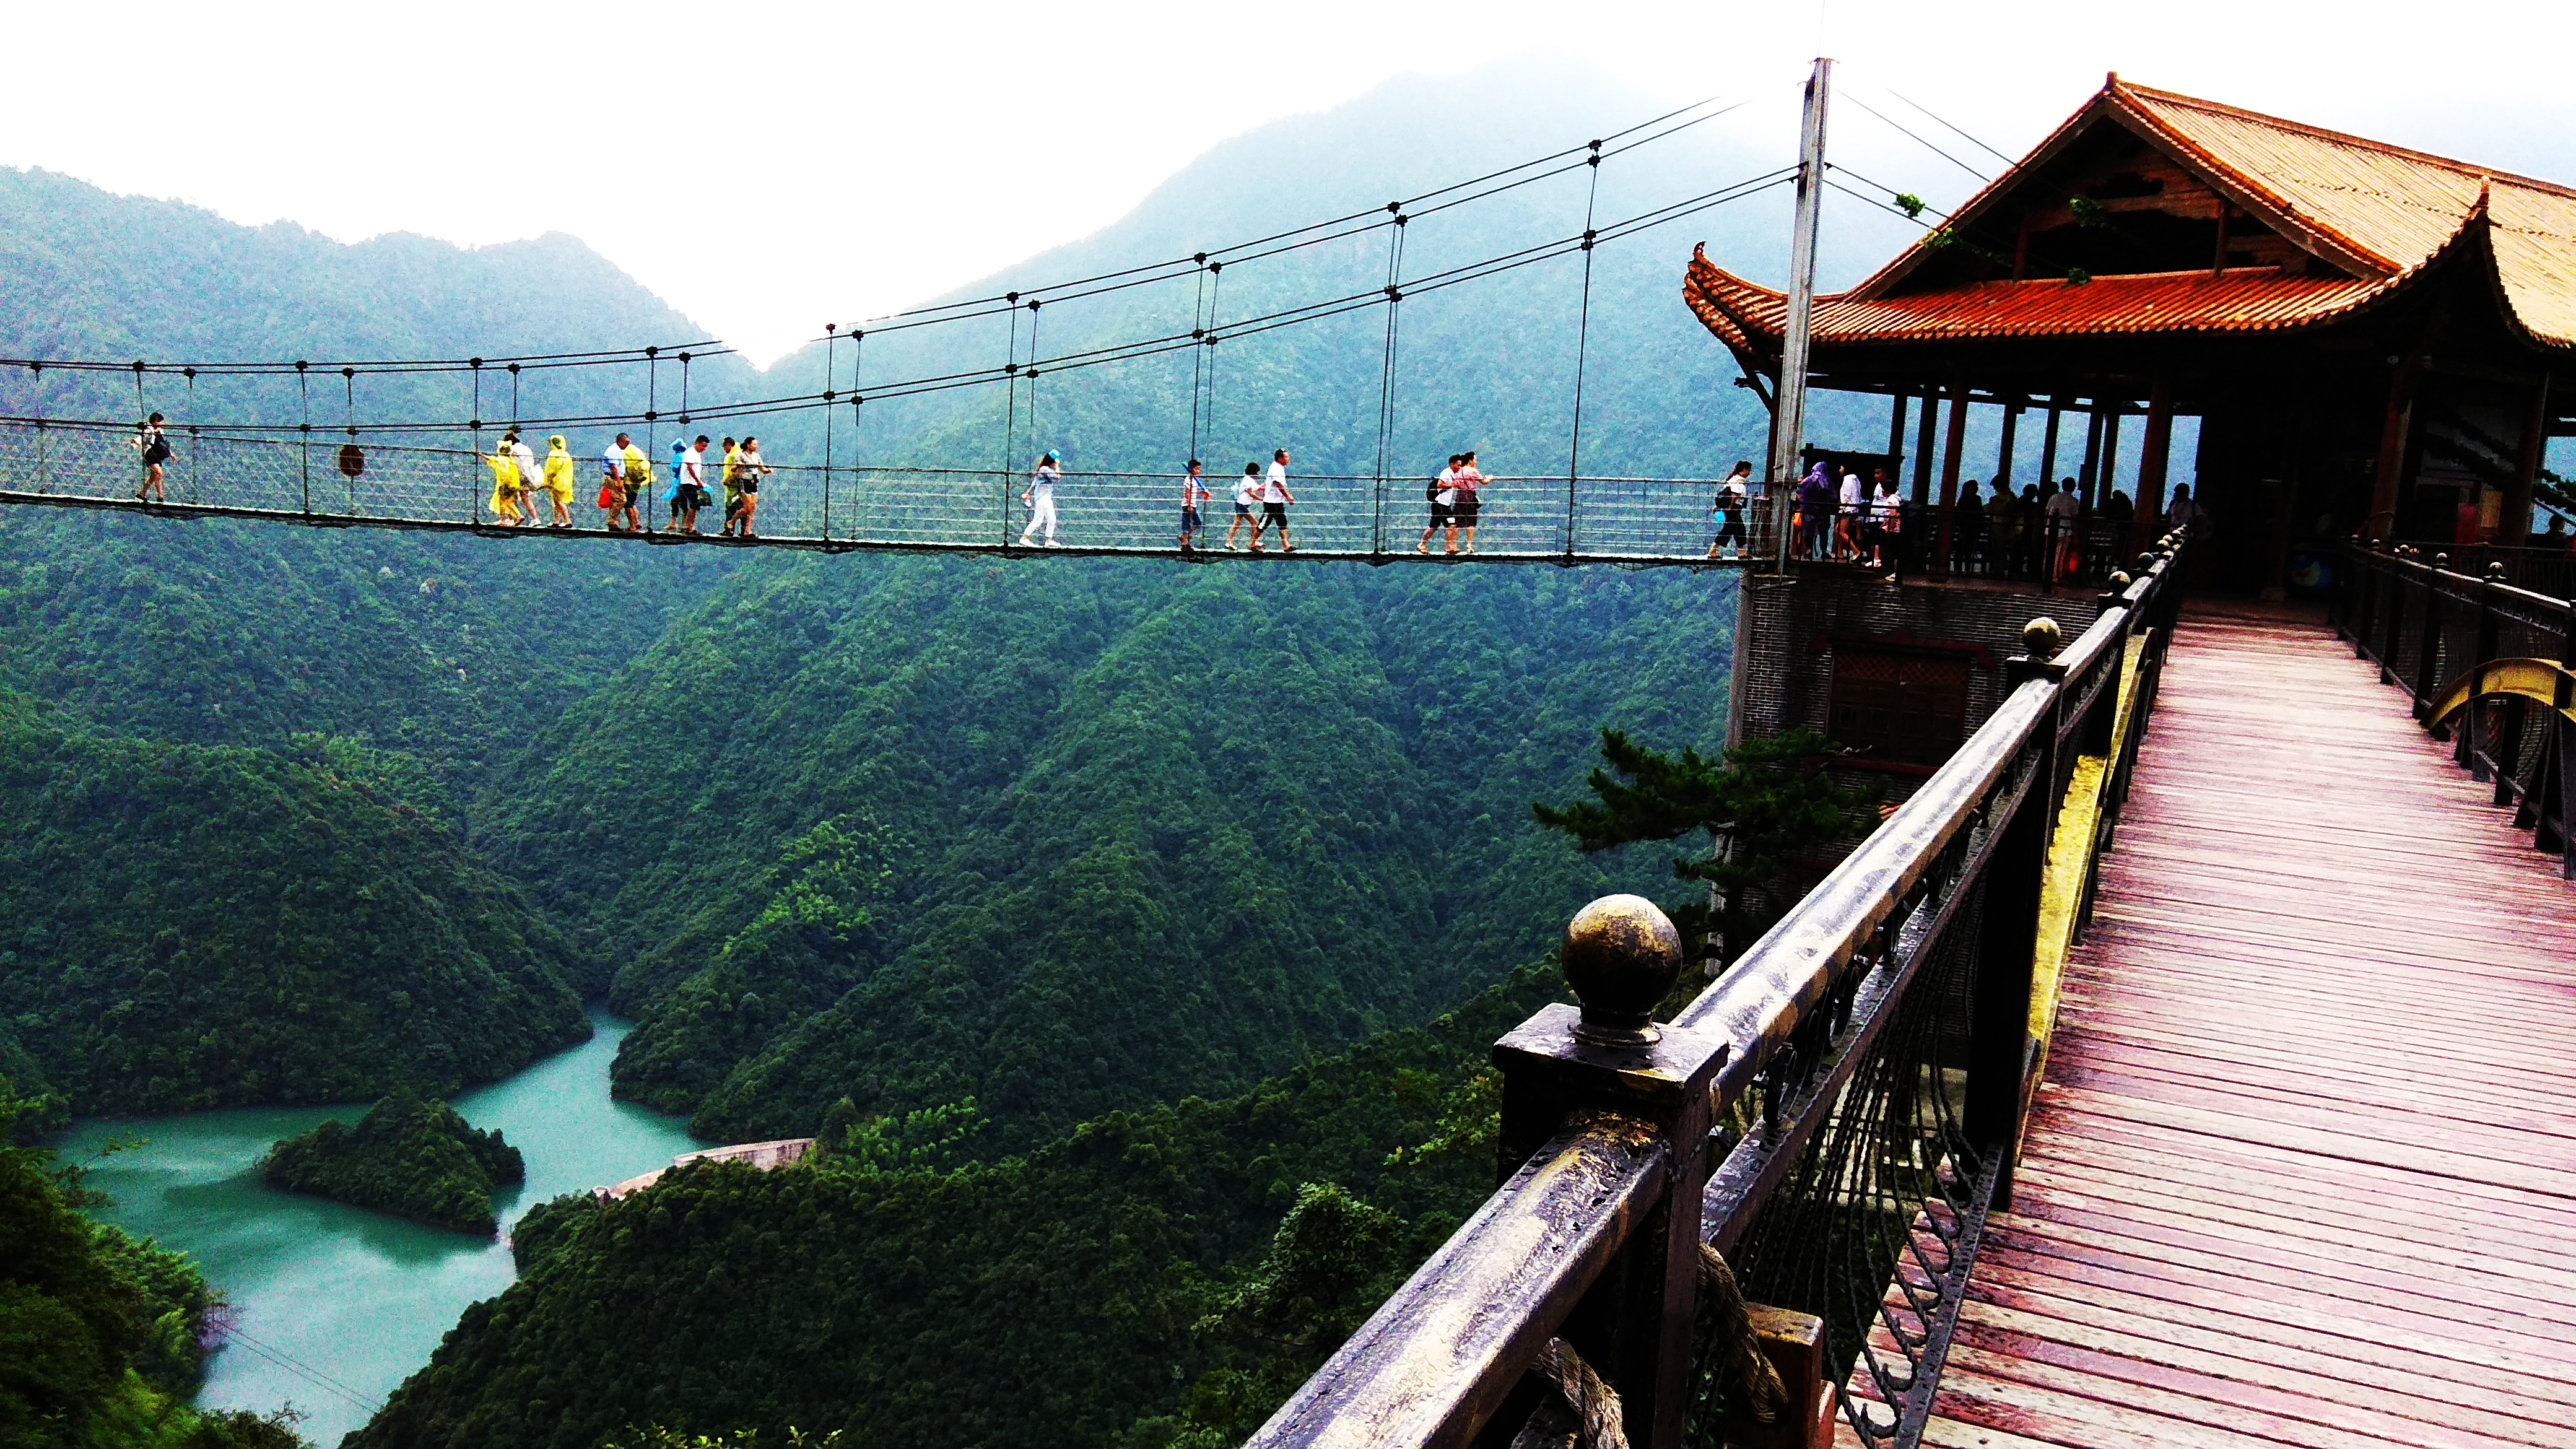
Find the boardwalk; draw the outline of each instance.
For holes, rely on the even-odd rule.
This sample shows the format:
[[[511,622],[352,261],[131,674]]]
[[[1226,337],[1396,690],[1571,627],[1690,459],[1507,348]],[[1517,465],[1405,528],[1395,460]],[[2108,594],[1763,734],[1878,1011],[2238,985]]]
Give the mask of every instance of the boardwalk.
[[[2404,700],[2320,626],[2211,614],[2185,618],[2090,935],[2069,963],[2058,1027],[2011,1214],[1996,1214],[1978,1259],[1926,1443],[1963,1446],[2576,1445],[2576,1060],[2576,893],[2407,716]]]

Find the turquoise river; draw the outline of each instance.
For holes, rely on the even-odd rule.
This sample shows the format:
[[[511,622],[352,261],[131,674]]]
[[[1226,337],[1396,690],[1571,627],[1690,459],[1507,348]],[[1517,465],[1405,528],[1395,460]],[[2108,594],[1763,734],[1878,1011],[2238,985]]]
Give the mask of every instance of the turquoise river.
[[[364,1422],[390,1391],[423,1363],[466,1305],[500,1293],[514,1278],[505,1243],[444,1231],[318,1199],[273,1192],[260,1185],[253,1165],[271,1142],[336,1115],[354,1122],[357,1108],[237,1109],[153,1119],[79,1122],[63,1143],[66,1160],[86,1160],[111,1138],[143,1137],[149,1144],[99,1160],[91,1183],[114,1199],[98,1216],[134,1233],[189,1252],[232,1307],[232,1336],[212,1360],[200,1403],[266,1411],[290,1402],[306,1415],[303,1435],[325,1447]],[[505,1227],[538,1201],[636,1176],[694,1148],[680,1120],[609,1100],[608,1068],[629,1024],[595,1011],[593,1038],[499,1082],[458,1095],[453,1105],[477,1127],[498,1128],[525,1156],[529,1181],[498,1204]]]

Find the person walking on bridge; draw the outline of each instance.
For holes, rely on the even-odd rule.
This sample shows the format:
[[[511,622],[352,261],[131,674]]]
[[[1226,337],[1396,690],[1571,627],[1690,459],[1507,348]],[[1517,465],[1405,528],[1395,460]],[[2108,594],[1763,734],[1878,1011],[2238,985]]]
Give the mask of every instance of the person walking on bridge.
[[[523,490],[523,480],[511,445],[515,434],[504,433],[492,454],[482,459],[493,474],[493,486],[488,505],[496,523],[512,527],[521,526],[527,521],[518,502]]]
[[[1055,490],[1061,476],[1057,454],[1046,452],[1037,465],[1022,496],[1022,503],[1030,510],[1027,524],[1019,538],[1021,547],[1031,546],[1036,535],[1043,529],[1045,547],[1057,548],[1058,521]]]
[[[505,441],[511,452],[517,478],[515,502],[519,505],[522,524],[533,526],[539,523],[536,496],[543,483],[539,461],[530,447],[514,429],[505,434]]]
[[[570,508],[575,482],[575,465],[569,454],[566,439],[559,434],[549,437],[549,452],[542,466],[542,480],[551,504],[552,521],[546,526],[560,528],[572,526]]]
[[[620,432],[601,456],[602,482],[597,501],[605,516],[603,525],[609,533],[627,531],[626,519],[632,514],[627,488],[627,453],[632,450],[629,434]]]
[[[1426,486],[1425,498],[1429,508],[1428,522],[1418,541],[1416,553],[1428,555],[1428,543],[1446,527],[1455,535],[1451,522],[1456,496],[1456,474],[1466,455],[1452,453],[1443,468]]]
[[[748,539],[754,536],[753,527],[760,500],[761,479],[775,472],[761,460],[756,436],[745,435],[736,458],[737,484],[740,496],[738,537]]]
[[[1281,553],[1296,551],[1290,536],[1287,508],[1295,501],[1287,485],[1290,454],[1285,448],[1276,451],[1264,483],[1262,495],[1263,517],[1256,527],[1251,548],[1255,553],[1261,551],[1260,534],[1263,528],[1274,530],[1279,538]]]
[[[157,411],[151,413],[139,426],[131,445],[139,452],[145,476],[133,496],[137,500],[167,502],[164,487],[164,469],[172,454],[166,431],[164,415]]]
[[[1183,552],[1195,551],[1197,537],[1204,526],[1200,506],[1212,496],[1202,480],[1202,463],[1192,458],[1187,465],[1182,491],[1180,529],[1178,547]]]
[[[1711,511],[1719,525],[1706,557],[1717,558],[1721,548],[1732,548],[1729,558],[1741,558],[1748,544],[1745,522],[1745,511],[1749,501],[1750,461],[1739,460],[1718,487]]]
[[[1224,546],[1227,551],[1240,551],[1235,542],[1239,530],[1249,529],[1252,541],[1257,549],[1261,526],[1258,513],[1262,489],[1261,471],[1258,462],[1248,461],[1241,476],[1237,480],[1232,494],[1233,516]]]
[[[705,456],[709,443],[707,435],[697,435],[692,445],[685,451],[679,471],[682,475],[682,531],[692,537],[698,534],[697,520],[699,512],[710,504],[711,496],[705,486]]]

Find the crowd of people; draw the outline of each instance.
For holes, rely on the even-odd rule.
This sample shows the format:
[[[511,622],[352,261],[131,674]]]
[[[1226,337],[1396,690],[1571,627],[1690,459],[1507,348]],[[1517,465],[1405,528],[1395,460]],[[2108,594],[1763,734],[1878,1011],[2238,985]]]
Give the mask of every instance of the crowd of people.
[[[2116,531],[2134,516],[2133,502],[2123,490],[2111,490],[2098,511],[2086,508],[2074,478],[2025,485],[2018,494],[1998,479],[1989,493],[1976,479],[1963,480],[1949,510],[1951,570],[2007,577],[2074,576],[2086,567],[2093,519],[2106,520]],[[1850,564],[1898,573],[1910,534],[1938,526],[1942,509],[1905,503],[1896,482],[1880,467],[1865,482],[1854,470],[1837,471],[1820,460],[1795,484],[1788,521],[1791,559]],[[1750,462],[1739,461],[1719,487],[1710,509],[1715,531],[1707,557],[1742,558],[1751,547],[1745,518],[1752,496]],[[2201,521],[2205,516],[2186,485],[2176,486],[2164,519],[2167,529]],[[1925,540],[1910,539],[1919,556]]]
[[[563,435],[550,436],[548,453],[541,461],[515,429],[505,432],[493,452],[482,459],[494,477],[489,507],[496,522],[507,527],[570,528],[577,468]],[[619,432],[601,455],[595,504],[609,533],[646,532],[643,511],[658,480],[651,461],[628,433]],[[762,480],[775,472],[761,460],[757,437],[723,438],[715,475],[723,497],[723,522],[718,536],[753,538]],[[701,537],[700,514],[717,502],[708,485],[710,437],[698,434],[693,440],[672,440],[662,533]],[[540,509],[550,509],[551,517],[540,521]]]

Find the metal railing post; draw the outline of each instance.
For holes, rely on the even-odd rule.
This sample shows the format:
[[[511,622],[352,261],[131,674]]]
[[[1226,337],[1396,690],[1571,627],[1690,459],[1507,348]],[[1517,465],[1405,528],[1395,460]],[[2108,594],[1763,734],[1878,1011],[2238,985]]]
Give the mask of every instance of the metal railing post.
[[[2412,711],[2417,720],[2425,720],[2430,702],[2441,681],[2439,670],[2441,662],[2443,605],[2441,582],[2449,563],[2448,553],[2436,554],[2424,581],[2426,600],[2422,640],[2411,687]]]
[[[2484,782],[2490,778],[2490,766],[2479,745],[2490,725],[2490,708],[2482,698],[2486,667],[2497,658],[2498,630],[2496,602],[2505,566],[2498,561],[2488,563],[2478,587],[2477,617],[2469,669],[2469,697],[2455,753],[2460,762],[2468,767],[2473,780]],[[2506,778],[2499,778],[2499,804],[2508,803],[2502,796],[2509,787]]]
[[[1642,1449],[1680,1449],[1692,1388],[1691,1357],[1700,1257],[1702,1192],[1709,1168],[1710,1088],[1729,1051],[1717,1038],[1652,1022],[1652,1012],[1676,983],[1685,964],[1679,934],[1662,911],[1641,897],[1618,895],[1595,900],[1575,916],[1565,933],[1560,960],[1581,1007],[1549,1006],[1497,1043],[1492,1056],[1505,1081],[1498,1145],[1498,1180],[1507,1180],[1577,1112],[1609,1112],[1649,1128],[1670,1146],[1673,1174],[1663,1197],[1567,1318],[1560,1335],[1619,1392],[1630,1443]]]
[[[2027,1073],[2034,1055],[2029,1026],[2034,957],[2047,853],[2057,805],[2053,790],[2064,667],[2053,662],[2064,636],[2054,620],[2039,617],[2023,629],[2024,653],[2006,662],[2007,685],[2016,691],[2031,681],[2046,681],[2054,694],[2040,727],[2031,735],[2028,783],[2008,819],[1999,823],[1996,853],[1986,871],[1970,1016],[1965,1117],[1970,1140],[1998,1155],[1993,1203],[1996,1210],[2010,1210],[2014,1149],[2019,1139]]]
[[[2380,611],[2386,615],[2379,658],[2382,685],[2392,685],[2398,682],[2396,663],[2406,609],[2406,575],[2399,556],[2392,546],[2383,560]]]

